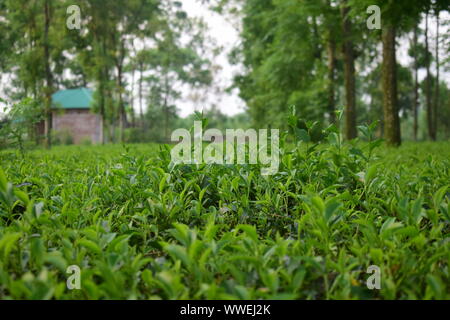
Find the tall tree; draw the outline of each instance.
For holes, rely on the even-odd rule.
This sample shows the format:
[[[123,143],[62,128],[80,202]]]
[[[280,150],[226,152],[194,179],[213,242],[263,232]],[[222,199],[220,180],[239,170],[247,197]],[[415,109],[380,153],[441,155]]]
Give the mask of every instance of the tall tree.
[[[52,103],[53,83],[53,79],[52,72],[50,66],[50,49],[49,32],[51,20],[51,5],[49,0],[45,0],[44,7],[45,26],[44,27],[44,39],[43,43],[44,49],[45,76],[46,82],[46,86],[44,89],[45,95],[44,99],[45,103],[45,123],[46,147],[49,148],[51,147],[51,140],[52,118]]]
[[[335,86],[336,76],[336,43],[331,34],[330,33],[329,39],[327,45],[328,67],[328,110],[331,124],[336,122],[335,108],[336,100],[335,96],[336,84]]]
[[[436,14],[436,28],[435,51],[436,74],[435,89],[435,97],[433,107],[433,122],[434,140],[438,139],[437,138],[438,128],[438,112],[440,109],[440,71],[439,47],[439,35],[440,19],[439,21],[440,15],[440,11],[437,6],[435,10]]]
[[[333,1],[326,0],[320,11],[324,13],[323,15],[325,27],[325,38],[327,53],[327,67],[328,71],[327,75],[328,85],[327,83],[328,99],[328,110],[330,123],[336,123],[336,118],[335,112],[336,110],[337,92],[338,86],[336,82],[337,80],[337,48],[340,34],[339,31],[339,14],[338,7],[332,5]]]
[[[418,18],[423,12],[427,12],[431,4],[431,0],[417,0],[414,6],[411,6],[409,1],[405,0],[388,1],[376,0],[369,0],[365,1],[353,1],[355,14],[358,14],[356,10],[361,10],[361,5],[363,8],[370,5],[377,5],[381,8],[382,16],[382,37],[383,50],[382,75],[383,97],[384,127],[385,136],[386,140],[389,145],[397,146],[401,144],[400,122],[398,114],[399,110],[397,92],[397,84],[396,45],[396,35],[401,33],[410,31],[417,23]]]
[[[58,86],[55,79],[60,79],[64,69],[63,65],[64,57],[63,53],[66,48],[67,43],[64,39],[65,25],[62,12],[64,8],[64,2],[56,2],[48,0],[27,1],[23,0],[7,0],[4,4],[4,10],[8,14],[4,17],[10,26],[10,32],[15,36],[11,43],[12,47],[17,53],[15,59],[11,61],[14,72],[15,80],[20,85],[15,90],[15,98],[30,96],[43,104],[42,112],[45,119],[45,145],[49,148],[51,144],[51,95]]]
[[[388,144],[397,146],[401,144],[400,123],[398,111],[397,79],[397,70],[395,40],[396,30],[394,25],[384,25],[382,32],[383,53],[382,74],[383,100],[384,124],[384,136]]]
[[[417,47],[418,45],[418,26],[414,27],[413,43],[412,47],[413,51],[414,65],[414,87],[413,110],[413,136],[415,141],[417,141],[418,127],[418,102],[419,98],[418,93],[419,89],[418,74],[418,70],[419,68]]]
[[[355,56],[352,38],[352,24],[350,16],[350,9],[347,0],[343,0],[341,10],[342,17],[343,43],[344,74],[345,86],[345,97],[346,101],[345,108],[345,137],[349,140],[356,138],[357,134],[356,125],[356,92],[355,69]]]
[[[429,13],[427,9],[425,20],[425,39],[426,61],[426,93],[425,91],[426,99],[427,119],[429,139],[436,140],[436,137],[434,127],[434,119],[432,101],[432,91],[431,93],[432,88],[430,67],[431,63],[431,55],[429,49]]]

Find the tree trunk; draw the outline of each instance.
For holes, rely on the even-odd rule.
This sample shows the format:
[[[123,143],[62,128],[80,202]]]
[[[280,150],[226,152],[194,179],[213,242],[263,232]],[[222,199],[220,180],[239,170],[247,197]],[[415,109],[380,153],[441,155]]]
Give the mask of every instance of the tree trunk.
[[[314,44],[314,57],[317,59],[321,59],[322,52],[320,48],[320,44],[319,40],[320,38],[318,28],[317,18],[316,15],[313,15],[312,18],[313,26]]]
[[[439,16],[439,11],[437,11],[436,14],[436,37],[435,50],[436,68],[436,72],[435,95],[435,99],[433,107],[433,130],[434,140],[438,139],[437,138],[438,126],[438,118],[439,102],[440,104],[439,98],[440,92],[439,79],[440,75],[439,60],[439,29],[440,25]]]
[[[110,121],[109,130],[109,136],[110,134],[109,141],[112,143],[116,143],[116,120],[114,119]]]
[[[384,118],[384,136],[388,145],[399,146],[401,143],[400,122],[398,112],[397,81],[396,49],[395,44],[395,28],[392,26],[384,26],[382,32],[383,53],[382,74],[383,104]]]
[[[46,80],[45,97],[45,137],[46,135],[45,144],[46,148],[51,149],[51,140],[52,118],[52,110],[51,112],[52,99],[51,99],[53,87],[53,81],[50,66],[50,46],[49,41],[50,15],[50,7],[49,0],[46,0],[44,5],[45,17],[44,42],[44,49],[45,71]]]
[[[123,69],[124,51],[125,51],[123,42],[122,44],[121,42],[120,54],[119,52],[120,56],[117,59],[117,73],[118,71],[117,80],[118,91],[119,105],[119,126],[120,142],[124,143],[125,139],[125,133],[124,133],[126,126],[126,115],[125,108],[123,100],[123,81],[122,83],[123,75]]]
[[[135,79],[135,69],[133,65],[131,84],[131,90],[130,103],[130,107],[132,122],[132,127],[135,128],[136,126],[136,122],[134,108],[134,97]]]
[[[106,73],[107,73],[104,66],[100,65],[97,71],[97,77],[99,96],[99,111],[101,119],[101,144],[105,144],[106,140],[105,127],[106,120],[105,113],[105,89]],[[102,40],[101,45],[101,49],[104,54],[105,50],[105,46]]]
[[[344,71],[345,93],[346,102],[345,117],[345,136],[348,141],[357,137],[356,122],[356,103],[355,80],[355,61],[353,43],[351,39],[352,33],[352,27],[349,15],[350,8],[347,5],[347,1],[343,1],[344,5],[341,10],[342,17],[343,41]]]
[[[104,64],[99,64],[97,71],[97,80],[99,99],[99,111],[101,119],[101,127],[100,131],[101,137],[101,144],[106,144],[106,138],[107,134],[105,132],[106,116],[105,107],[106,103],[105,94],[106,89],[105,87],[105,83],[107,80],[107,76],[108,72]],[[105,40],[98,36],[97,32],[95,32],[94,35],[95,42],[99,44],[99,49],[103,56],[106,56],[106,52],[104,40]]]
[[[99,86],[99,93],[100,99],[99,103],[101,122],[101,144],[105,144],[106,141],[105,136],[105,129],[104,127],[106,118],[105,115],[105,93],[104,82],[105,80],[103,67],[102,66],[99,72],[99,80],[98,78]]]
[[[124,143],[124,132],[126,125],[126,117],[124,105],[123,101],[122,86],[122,67],[123,66],[119,65],[118,70],[118,84],[119,112],[119,126],[120,142]]]
[[[418,91],[419,87],[418,78],[418,67],[417,46],[417,27],[415,27],[414,30],[413,47],[414,45],[414,88],[413,109],[413,115],[414,119],[413,128],[413,132],[414,140],[417,141],[418,127]]]
[[[169,119],[168,100],[168,92],[169,88],[167,71],[166,70],[165,81],[165,94],[164,101],[165,119],[165,142],[170,141],[169,132]]]
[[[139,103],[141,126],[144,127],[144,122],[143,103],[143,69],[144,67],[142,62],[140,62],[139,65],[140,76],[139,81]]]
[[[335,41],[332,37],[332,33],[330,31],[330,35],[328,41],[328,45],[327,49],[328,53],[328,110],[330,119],[330,123],[336,123],[335,106],[335,80],[336,58],[336,46]]]
[[[426,72],[427,76],[426,81],[426,99],[427,117],[428,131],[430,139],[435,140],[433,124],[433,110],[431,96],[431,85],[430,62],[431,64],[429,51],[428,32],[429,31],[428,24],[428,11],[426,14],[425,43],[426,53]]]
[[[132,128],[135,128],[136,126],[136,117],[133,106],[131,104],[130,108],[131,125]],[[130,123],[128,123],[128,127],[130,124]]]

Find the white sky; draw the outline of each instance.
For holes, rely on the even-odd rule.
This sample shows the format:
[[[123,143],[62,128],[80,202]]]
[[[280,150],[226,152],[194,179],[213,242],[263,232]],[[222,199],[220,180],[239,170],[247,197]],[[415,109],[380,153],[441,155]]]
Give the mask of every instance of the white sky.
[[[445,82],[450,85],[450,65],[442,65],[442,60],[444,56],[448,56],[448,48],[450,48],[450,43],[444,43],[443,35],[446,34],[448,35],[450,31],[450,24],[447,23],[450,21],[450,15],[448,11],[440,12],[440,28],[439,26],[440,44],[439,53],[441,66],[440,71],[440,80]],[[404,66],[409,66],[413,63],[413,59],[408,53],[410,38],[412,39],[412,33],[408,38],[404,36],[397,39],[397,49],[396,56],[398,61]],[[428,33],[429,49],[434,59],[435,56],[435,51],[436,45],[435,38],[437,29],[436,26],[436,18],[430,14],[428,23],[429,25],[429,35]],[[426,77],[426,69],[419,69],[419,82]],[[435,76],[436,64],[433,62],[429,71]],[[425,19],[425,15],[423,15],[424,19],[421,23],[420,28],[424,31],[426,26]],[[418,38],[419,43],[425,44],[425,37],[423,36]],[[448,26],[442,26],[444,21]]]
[[[224,48],[222,52],[218,57],[216,62],[221,66],[221,70],[217,74],[217,78],[213,80],[217,82],[223,90],[232,84],[233,77],[239,70],[239,66],[232,66],[228,60],[228,55],[233,48],[239,44],[240,39],[238,31],[221,15],[208,9],[207,5],[201,4],[199,0],[182,0],[183,7],[190,17],[202,17],[209,27],[209,35],[216,41],[218,45]],[[220,110],[227,115],[233,115],[238,113],[244,111],[245,104],[238,96],[238,91],[234,90],[232,94],[222,93],[224,94],[213,94],[209,95],[208,102],[217,104]],[[191,113],[195,110],[201,110],[203,106],[197,106],[193,103],[189,101],[182,101],[178,106],[181,116],[185,116]]]

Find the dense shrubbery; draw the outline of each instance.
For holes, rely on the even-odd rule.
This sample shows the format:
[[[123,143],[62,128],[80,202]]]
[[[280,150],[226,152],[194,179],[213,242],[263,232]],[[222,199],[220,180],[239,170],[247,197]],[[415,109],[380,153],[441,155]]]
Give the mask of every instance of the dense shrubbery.
[[[312,123],[305,124],[292,117],[288,122],[294,130],[296,143],[283,145],[280,171],[274,176],[261,176],[258,165],[193,165],[171,166],[169,148],[144,145],[91,147],[85,146],[58,147],[49,152],[32,151],[26,160],[20,160],[12,153],[0,153],[4,174],[0,172],[0,298],[157,298],[169,299],[182,298],[207,299],[222,298],[254,299],[265,298],[341,298],[361,299],[426,298],[449,299],[450,270],[449,213],[450,149],[449,144],[408,144],[399,149],[374,150],[380,142],[371,140],[372,127],[360,127],[368,142],[342,143],[338,131],[333,127],[322,130]],[[82,269],[81,290],[66,289],[66,267],[77,264]],[[367,269],[371,264],[381,267],[381,291],[366,289]]]

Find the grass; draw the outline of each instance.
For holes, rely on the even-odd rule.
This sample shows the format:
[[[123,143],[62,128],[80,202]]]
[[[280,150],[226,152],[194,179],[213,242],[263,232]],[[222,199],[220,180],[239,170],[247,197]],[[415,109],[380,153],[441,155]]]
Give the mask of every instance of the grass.
[[[337,132],[330,130],[324,132],[327,143],[313,144],[302,130],[297,144],[282,148],[282,159],[279,173],[269,177],[261,176],[258,165],[192,165],[169,166],[170,156],[168,149],[154,145],[57,147],[50,151],[38,150],[30,152],[24,160],[13,152],[1,152],[0,191],[0,299],[331,299],[449,299],[450,219],[449,194],[450,143],[409,143],[398,149],[387,148],[376,142],[342,144]],[[81,290],[69,290],[66,285],[68,265],[79,265],[81,273]],[[365,282],[371,275],[365,272],[370,265],[379,265],[381,272],[381,290],[369,290]]]

